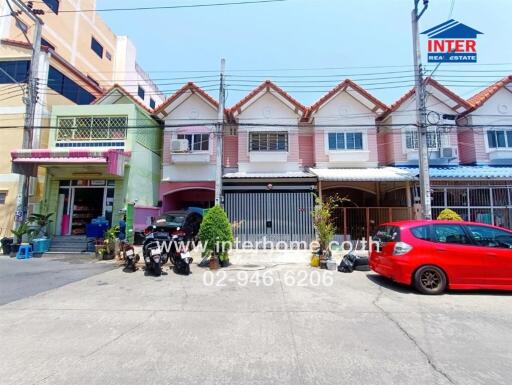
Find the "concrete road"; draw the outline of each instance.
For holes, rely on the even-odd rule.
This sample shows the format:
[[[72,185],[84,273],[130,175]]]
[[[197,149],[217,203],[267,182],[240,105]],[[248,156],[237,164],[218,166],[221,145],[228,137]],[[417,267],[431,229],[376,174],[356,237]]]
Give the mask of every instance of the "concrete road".
[[[146,276],[142,270],[127,274],[119,268],[48,291],[0,306],[0,343],[3,353],[0,363],[0,383],[5,384],[120,384],[124,385],[163,384],[462,384],[509,384],[512,373],[512,299],[510,294],[481,292],[453,293],[437,297],[422,296],[369,273],[318,275],[309,269],[291,266],[278,266],[266,272],[233,270],[212,275],[196,267],[192,276],[182,277],[171,272],[159,278]]]
[[[68,284],[114,268],[113,262],[100,262],[88,254],[76,255],[48,255],[42,258],[34,258],[26,260],[19,260],[5,256],[0,256],[0,305]]]

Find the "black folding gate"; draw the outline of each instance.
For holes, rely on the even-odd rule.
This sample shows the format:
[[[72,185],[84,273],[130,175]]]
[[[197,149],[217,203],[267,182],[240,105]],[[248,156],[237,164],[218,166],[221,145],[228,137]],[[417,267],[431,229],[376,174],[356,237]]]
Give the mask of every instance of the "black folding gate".
[[[225,209],[231,222],[234,226],[234,234],[240,243],[247,241],[255,243],[264,239],[270,242],[285,242],[293,246],[292,242],[303,242],[309,244],[314,238],[314,230],[311,215],[315,198],[311,192],[293,191],[288,192],[278,191],[261,191],[251,192],[224,192],[224,199]]]

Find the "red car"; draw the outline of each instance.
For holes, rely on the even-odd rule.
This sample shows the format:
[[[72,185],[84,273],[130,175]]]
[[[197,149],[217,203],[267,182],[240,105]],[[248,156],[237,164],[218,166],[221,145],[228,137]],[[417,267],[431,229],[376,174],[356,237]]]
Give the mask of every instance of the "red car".
[[[390,222],[379,226],[372,240],[379,245],[372,244],[369,261],[370,268],[377,273],[400,283],[412,285],[423,294],[440,294],[447,289],[485,289],[512,290],[512,231],[505,229],[480,223],[445,221],[411,221]]]

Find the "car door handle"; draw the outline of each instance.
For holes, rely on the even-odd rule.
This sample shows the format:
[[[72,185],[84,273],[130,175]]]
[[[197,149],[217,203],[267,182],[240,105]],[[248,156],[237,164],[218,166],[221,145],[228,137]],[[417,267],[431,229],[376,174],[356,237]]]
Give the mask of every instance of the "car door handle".
[[[498,255],[495,253],[486,253],[487,256],[495,257]]]
[[[439,247],[435,249],[438,251],[443,251],[443,252],[448,250],[445,248],[441,248]]]

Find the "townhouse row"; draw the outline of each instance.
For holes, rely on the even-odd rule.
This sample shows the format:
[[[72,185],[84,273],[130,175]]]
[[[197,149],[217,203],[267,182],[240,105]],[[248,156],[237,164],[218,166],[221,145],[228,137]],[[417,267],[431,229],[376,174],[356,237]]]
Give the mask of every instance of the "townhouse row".
[[[213,206],[215,186],[216,141],[221,139],[223,146],[223,202],[231,221],[237,223],[236,234],[241,241],[253,241],[265,236],[271,241],[309,241],[314,235],[310,214],[313,204],[313,192],[325,197],[335,194],[349,199],[335,211],[336,233],[340,240],[355,239],[368,236],[376,225],[387,220],[413,218],[418,210],[418,139],[415,124],[415,95],[413,89],[389,107],[350,80],[345,80],[310,107],[304,106],[271,81],[266,81],[232,107],[225,110],[225,128],[221,136],[216,133],[218,102],[193,83],[188,83],[154,110],[147,109],[120,86],[115,86],[89,106],[68,106],[53,109],[49,148],[45,149],[12,152],[13,169],[34,177],[42,166],[46,171],[45,194],[40,206],[42,211],[58,213],[53,232],[58,235],[83,234],[85,225],[94,217],[102,215],[114,223],[123,215],[120,210],[129,206],[128,223],[136,230],[143,228],[148,218],[157,214],[194,207],[206,208]],[[506,77],[466,101],[432,79],[427,79],[428,141],[432,183],[432,202],[435,214],[449,206],[466,219],[512,227],[512,77]]]

